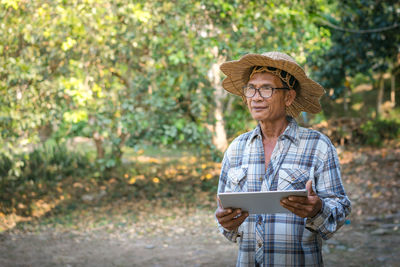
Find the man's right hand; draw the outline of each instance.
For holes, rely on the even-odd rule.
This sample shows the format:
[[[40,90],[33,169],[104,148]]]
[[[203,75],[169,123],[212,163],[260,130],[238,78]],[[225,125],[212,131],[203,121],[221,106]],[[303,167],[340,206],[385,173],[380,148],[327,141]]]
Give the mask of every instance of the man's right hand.
[[[215,213],[215,215],[220,225],[224,227],[226,229],[230,231],[235,230],[239,229],[238,228],[248,216],[248,212],[243,212],[242,213],[240,209],[233,209],[229,208],[227,209],[223,209],[219,199],[217,196],[218,203],[218,207]]]

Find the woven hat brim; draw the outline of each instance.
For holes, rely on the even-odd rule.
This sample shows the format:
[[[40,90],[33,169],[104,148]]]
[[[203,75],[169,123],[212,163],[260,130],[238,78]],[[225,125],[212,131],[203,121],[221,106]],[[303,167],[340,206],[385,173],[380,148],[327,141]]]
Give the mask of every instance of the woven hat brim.
[[[318,83],[307,77],[304,71],[297,63],[284,59],[275,59],[264,55],[256,54],[248,54],[237,60],[223,63],[220,67],[221,70],[227,77],[223,80],[222,85],[224,89],[236,95],[243,96],[242,90],[243,86],[247,84],[252,67],[257,66],[268,66],[277,68],[286,71],[297,79],[300,89],[294,101],[287,109],[288,116],[296,117],[303,111],[315,114],[322,110],[319,100],[321,96],[325,94],[324,88]]]

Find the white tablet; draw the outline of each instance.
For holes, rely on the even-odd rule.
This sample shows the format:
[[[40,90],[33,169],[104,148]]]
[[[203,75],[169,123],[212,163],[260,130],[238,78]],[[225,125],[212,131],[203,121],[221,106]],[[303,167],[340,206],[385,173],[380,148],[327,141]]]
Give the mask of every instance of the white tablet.
[[[291,195],[298,196],[307,196],[307,192],[304,188],[304,190],[277,191],[251,192],[239,192],[219,193],[218,195],[224,208],[239,208],[243,211],[246,211],[250,214],[257,214],[280,213],[292,213],[280,205],[280,200]]]

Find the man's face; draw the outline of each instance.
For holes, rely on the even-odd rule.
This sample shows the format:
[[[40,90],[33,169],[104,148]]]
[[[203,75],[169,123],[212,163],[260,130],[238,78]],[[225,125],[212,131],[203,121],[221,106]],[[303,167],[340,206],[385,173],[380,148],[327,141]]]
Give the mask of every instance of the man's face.
[[[252,98],[247,98],[246,101],[250,112],[253,118],[258,121],[272,122],[286,117],[285,105],[290,105],[292,101],[290,95],[287,90],[275,90],[270,98],[265,99],[261,97],[258,91],[256,93]],[[248,85],[251,85],[256,88],[260,88],[262,86],[266,86],[275,88],[279,88],[284,87],[279,77],[271,73],[263,72],[261,73],[255,73],[252,77],[248,82]]]

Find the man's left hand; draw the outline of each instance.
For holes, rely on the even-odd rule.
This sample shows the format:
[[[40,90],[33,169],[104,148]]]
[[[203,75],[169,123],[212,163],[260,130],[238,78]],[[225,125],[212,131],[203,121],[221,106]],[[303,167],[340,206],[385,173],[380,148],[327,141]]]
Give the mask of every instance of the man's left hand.
[[[309,180],[306,184],[306,188],[308,192],[308,197],[294,196],[290,196],[281,200],[281,205],[295,214],[303,218],[312,218],[321,210],[322,206],[322,202],[318,195],[313,191],[312,186],[312,180]]]

